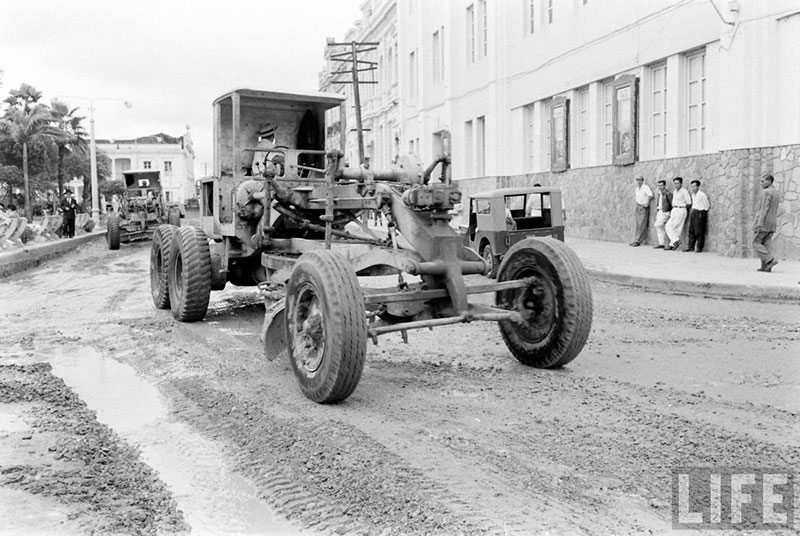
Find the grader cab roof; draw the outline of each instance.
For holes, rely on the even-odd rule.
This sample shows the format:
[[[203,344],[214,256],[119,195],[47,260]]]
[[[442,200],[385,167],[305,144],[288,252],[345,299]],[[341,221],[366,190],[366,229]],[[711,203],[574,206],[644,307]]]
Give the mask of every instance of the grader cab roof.
[[[140,171],[127,171],[123,172],[126,189],[130,191],[149,190],[161,190],[160,177],[160,172],[156,170],[142,170]]]
[[[241,106],[247,106],[258,104],[262,106],[271,107],[282,104],[293,104],[302,106],[315,105],[322,105],[325,109],[340,105],[345,100],[345,96],[332,93],[317,92],[295,93],[275,91],[255,90],[243,88],[239,88],[226,93],[217,98],[213,103],[214,105],[233,98],[235,94],[240,100]]]

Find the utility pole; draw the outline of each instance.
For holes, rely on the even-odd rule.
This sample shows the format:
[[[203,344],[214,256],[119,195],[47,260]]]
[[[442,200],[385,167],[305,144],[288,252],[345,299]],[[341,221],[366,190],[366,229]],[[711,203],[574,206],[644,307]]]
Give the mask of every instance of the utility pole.
[[[361,103],[359,85],[364,84],[378,84],[377,80],[361,80],[359,73],[377,71],[377,62],[359,59],[359,54],[364,54],[376,50],[379,44],[378,42],[359,42],[353,41],[349,43],[328,42],[328,47],[348,47],[343,50],[331,53],[330,57],[332,61],[351,63],[349,70],[345,68],[331,72],[331,76],[341,75],[349,76],[349,79],[334,79],[331,83],[342,84],[353,84],[353,90],[356,124],[357,141],[359,160],[359,165],[363,165],[365,161],[362,118],[361,113]],[[342,147],[344,147],[344,140],[346,136],[344,121],[342,121]]]

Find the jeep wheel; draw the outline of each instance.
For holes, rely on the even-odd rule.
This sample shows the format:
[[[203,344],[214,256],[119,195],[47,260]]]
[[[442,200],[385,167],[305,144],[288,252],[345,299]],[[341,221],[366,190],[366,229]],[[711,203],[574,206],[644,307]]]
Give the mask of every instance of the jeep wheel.
[[[287,285],[286,304],[286,331],[290,361],[302,392],[310,399],[319,403],[337,402],[346,399],[355,389],[359,382],[365,360],[367,331],[362,292],[353,268],[341,254],[324,250],[310,252],[301,256],[294,267]]]
[[[499,291],[496,295],[496,304],[503,308],[521,312],[527,319],[521,323],[506,320],[499,323],[502,336],[508,348],[519,361],[527,365],[542,368],[556,368],[569,363],[580,353],[588,337],[591,327],[593,311],[591,290],[587,273],[577,255],[560,241],[551,238],[539,239],[526,239],[514,245],[505,256],[499,268],[498,282],[532,277],[534,281],[528,288]]]
[[[209,245],[205,232],[195,227],[190,226],[175,229],[172,236],[172,241],[169,256],[168,289],[170,308],[174,317],[178,320],[184,322],[193,322],[203,319],[207,311],[211,288],[211,265]]]
[[[496,278],[498,270],[499,261],[498,256],[495,255],[491,245],[487,243],[483,248],[481,252],[481,257],[490,265],[490,270],[487,276],[491,278]]]
[[[170,252],[172,245],[173,234],[176,232],[177,228],[171,225],[164,224],[158,227],[154,232],[152,242],[150,257],[150,272],[151,292],[154,304],[157,309],[170,309],[170,304],[168,285],[168,275]]]
[[[120,236],[121,232],[119,215],[115,214],[110,214],[107,219],[107,227],[106,238],[109,250],[118,250],[120,247]]]

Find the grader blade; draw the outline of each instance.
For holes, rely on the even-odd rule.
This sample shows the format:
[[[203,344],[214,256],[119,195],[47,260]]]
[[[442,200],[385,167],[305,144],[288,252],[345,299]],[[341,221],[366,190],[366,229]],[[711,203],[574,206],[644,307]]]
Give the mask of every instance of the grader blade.
[[[265,318],[263,337],[265,348],[265,354],[268,360],[272,361],[279,357],[283,357],[287,351],[286,326],[285,301],[281,300],[272,307],[270,312]]]

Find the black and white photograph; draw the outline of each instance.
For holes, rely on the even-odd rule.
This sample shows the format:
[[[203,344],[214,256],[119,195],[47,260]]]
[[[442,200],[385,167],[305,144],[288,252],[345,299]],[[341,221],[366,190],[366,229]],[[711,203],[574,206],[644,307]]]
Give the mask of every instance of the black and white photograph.
[[[466,536],[787,535],[800,533],[800,0],[382,0],[82,1],[34,0],[0,7],[0,536]]]

